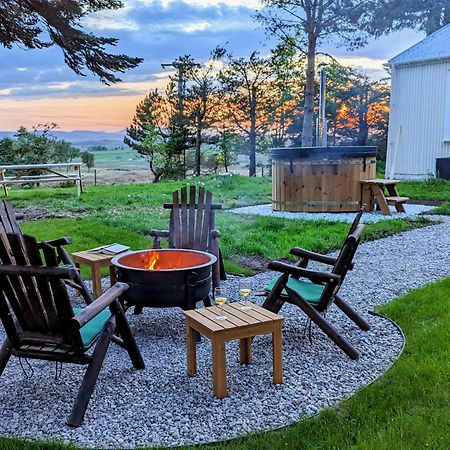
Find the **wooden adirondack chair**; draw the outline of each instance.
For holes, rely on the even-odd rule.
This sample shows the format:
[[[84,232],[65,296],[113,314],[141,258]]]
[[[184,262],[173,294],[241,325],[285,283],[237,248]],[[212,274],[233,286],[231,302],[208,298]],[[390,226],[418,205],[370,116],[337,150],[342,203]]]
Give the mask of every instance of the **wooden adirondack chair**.
[[[212,193],[201,187],[197,190],[195,186],[190,186],[189,191],[186,186],[172,193],[173,202],[164,204],[164,208],[170,210],[170,222],[168,231],[156,230],[151,230],[150,234],[154,239],[153,244],[153,248],[160,248],[160,242],[161,238],[168,238],[168,244],[169,248],[193,249],[208,252],[214,254],[217,258],[217,262],[213,267],[213,288],[220,285],[220,280],[225,280],[226,276],[219,244],[220,232],[215,229],[215,210],[221,209],[222,205],[212,203]]]
[[[135,369],[144,369],[144,363],[121,305],[118,300],[129,287],[123,283],[117,283],[101,296],[84,308],[72,308],[64,280],[76,278],[76,271],[72,268],[59,268],[56,248],[45,242],[38,244],[33,237],[16,233],[0,234],[0,317],[6,332],[7,337],[0,350],[0,377],[3,372],[11,356],[88,365],[84,378],[67,424],[74,427],[79,426],[83,419],[110,342],[115,342],[127,351]],[[42,261],[41,250],[46,263]]]
[[[348,271],[352,266],[352,261],[359,244],[364,225],[358,225],[346,239],[337,258],[324,259],[320,261],[333,265],[332,272],[321,272],[279,262],[270,262],[268,268],[282,273],[280,277],[276,277],[264,288],[268,294],[263,307],[277,314],[285,302],[296,305],[332,339],[350,358],[355,359],[359,358],[359,352],[322,316],[334,302],[351,320],[352,320],[364,331],[370,330],[370,324],[362,317],[338,294]],[[300,280],[305,277],[308,281]]]
[[[22,236],[22,231],[17,220],[23,217],[15,213],[11,204],[5,200],[0,200],[0,234],[16,233]],[[63,246],[72,244],[72,239],[69,237],[63,237],[49,241],[45,241],[50,245],[55,247],[58,255],[58,261],[67,267],[76,268],[70,256]],[[87,303],[92,303],[94,299],[89,290],[84,283],[78,271],[77,270],[73,280],[66,280],[66,283],[75,288],[81,293]]]
[[[298,264],[298,266],[306,269],[310,261],[314,261],[334,266],[336,262],[337,258],[324,255],[306,250],[298,247],[293,247],[290,251],[291,254],[301,258]],[[347,234],[346,238],[352,234],[356,229],[360,222],[362,216],[366,209],[366,204],[364,204],[355,216]],[[353,269],[353,263],[351,263],[348,268],[349,270]]]

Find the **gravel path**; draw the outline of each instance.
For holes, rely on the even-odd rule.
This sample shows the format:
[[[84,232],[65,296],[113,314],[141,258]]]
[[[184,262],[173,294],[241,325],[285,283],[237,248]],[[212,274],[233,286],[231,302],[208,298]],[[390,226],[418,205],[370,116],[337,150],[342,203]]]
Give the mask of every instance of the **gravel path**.
[[[327,316],[362,353],[358,362],[350,361],[320,330],[314,329],[312,345],[304,334],[305,320],[299,309],[288,305],[284,307],[284,385],[274,387],[271,382],[271,343],[268,336],[256,337],[254,344],[254,365],[239,367],[237,343],[228,344],[227,351],[229,397],[220,401],[212,397],[211,362],[209,341],[205,339],[198,346],[198,377],[187,378],[184,342],[184,323],[181,311],[148,309],[140,316],[129,316],[147,366],[145,371],[134,371],[124,352],[115,345],[111,346],[82,426],[74,430],[64,426],[85,369],[64,364],[61,377],[55,381],[55,364],[31,361],[35,374],[30,378],[25,377],[17,358],[12,358],[0,380],[0,431],[3,435],[71,441],[86,447],[103,448],[117,448],[150,445],[176,445],[215,441],[290,424],[317,412],[324,407],[338,403],[377,378],[391,365],[402,349],[403,339],[399,330],[388,320],[367,314],[369,310],[415,288],[450,275],[450,218],[443,218],[443,223],[363,244],[358,251],[355,270],[348,275],[343,295],[373,324],[370,332],[362,332],[334,307]],[[255,289],[263,286],[273,274],[263,273],[252,277]],[[236,290],[237,277],[231,277],[227,283],[231,292]]]
[[[236,214],[257,215],[288,219],[307,220],[321,220],[346,222],[350,223],[354,220],[355,213],[318,213],[296,212],[289,212],[273,211],[271,203],[263,205],[256,205],[236,208],[228,211]],[[381,211],[371,211],[364,214],[361,221],[363,223],[373,223],[385,220],[389,220],[402,218],[415,219],[420,213],[425,213],[435,208],[435,206],[422,205],[416,204],[405,204],[406,213],[398,213],[394,207],[390,207],[392,215],[388,216],[383,215]]]

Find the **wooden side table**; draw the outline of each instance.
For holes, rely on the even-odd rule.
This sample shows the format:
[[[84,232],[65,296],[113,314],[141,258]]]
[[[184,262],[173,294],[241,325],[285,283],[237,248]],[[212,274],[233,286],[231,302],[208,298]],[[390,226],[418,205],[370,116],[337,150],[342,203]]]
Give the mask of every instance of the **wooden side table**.
[[[229,340],[240,339],[240,364],[252,364],[252,338],[257,335],[272,333],[273,361],[273,384],[281,384],[283,380],[282,357],[282,317],[267,310],[257,305],[251,304],[252,309],[247,311],[240,310],[242,303],[231,303],[223,307],[224,314],[229,318],[223,321],[215,319],[220,313],[219,307],[215,306],[194,310],[184,311],[186,318],[186,338],[188,375],[192,377],[197,374],[196,346],[195,331],[211,339],[212,349],[213,389],[214,395],[219,399],[227,396],[225,343]]]
[[[101,267],[109,267],[111,287],[117,280],[115,267],[111,265],[111,260],[117,255],[107,255],[95,253],[91,253],[87,251],[81,251],[79,252],[75,252],[71,255],[76,267],[79,268],[81,264],[87,266],[91,269],[93,292],[94,298],[98,298],[102,294],[101,273]]]
[[[403,204],[409,202],[409,197],[400,197],[395,186],[400,182],[399,180],[379,179],[374,179],[370,180],[361,180],[362,190],[362,203],[367,205],[367,209],[370,210],[374,209],[374,203],[377,203],[380,209],[384,215],[391,215],[389,205],[395,206],[397,212],[406,212]],[[387,191],[387,195],[385,195],[385,190]]]

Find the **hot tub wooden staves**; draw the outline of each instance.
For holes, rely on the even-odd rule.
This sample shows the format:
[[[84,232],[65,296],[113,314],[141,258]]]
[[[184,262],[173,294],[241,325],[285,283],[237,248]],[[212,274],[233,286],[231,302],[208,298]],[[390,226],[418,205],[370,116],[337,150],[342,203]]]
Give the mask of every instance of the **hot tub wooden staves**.
[[[374,178],[376,174],[376,159],[377,147],[324,147],[280,148],[273,149],[271,153],[272,163],[272,207],[274,211],[333,212],[357,211],[360,207],[362,198],[361,185],[360,181]]]

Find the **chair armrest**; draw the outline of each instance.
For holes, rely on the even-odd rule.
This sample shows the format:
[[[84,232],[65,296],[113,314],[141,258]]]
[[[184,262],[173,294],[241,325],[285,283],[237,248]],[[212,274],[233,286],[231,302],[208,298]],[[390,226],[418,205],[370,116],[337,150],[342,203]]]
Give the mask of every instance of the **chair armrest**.
[[[210,231],[210,237],[213,238],[219,238],[221,235],[220,231],[215,229],[211,230]]]
[[[7,276],[17,276],[40,277],[44,277],[64,279],[74,279],[76,276],[76,272],[73,268],[69,268],[33,266],[27,266],[12,264],[0,264],[0,275]]]
[[[324,255],[306,250],[301,248],[295,247],[290,250],[290,254],[302,258],[315,261],[326,264],[330,265],[334,265],[336,262],[337,258]]]
[[[71,319],[76,324],[77,328],[81,328],[116,300],[128,289],[128,285],[124,283],[119,282],[114,284],[111,288],[87,306],[84,309]]]
[[[69,237],[62,237],[57,239],[45,241],[46,243],[55,247],[56,247],[73,244],[72,243],[72,239]]]
[[[303,277],[309,279],[310,281],[317,282],[337,284],[340,282],[341,278],[340,276],[335,274],[307,269],[302,268],[277,261],[273,261],[268,264],[268,268],[279,272],[286,273],[286,272],[295,277]]]

